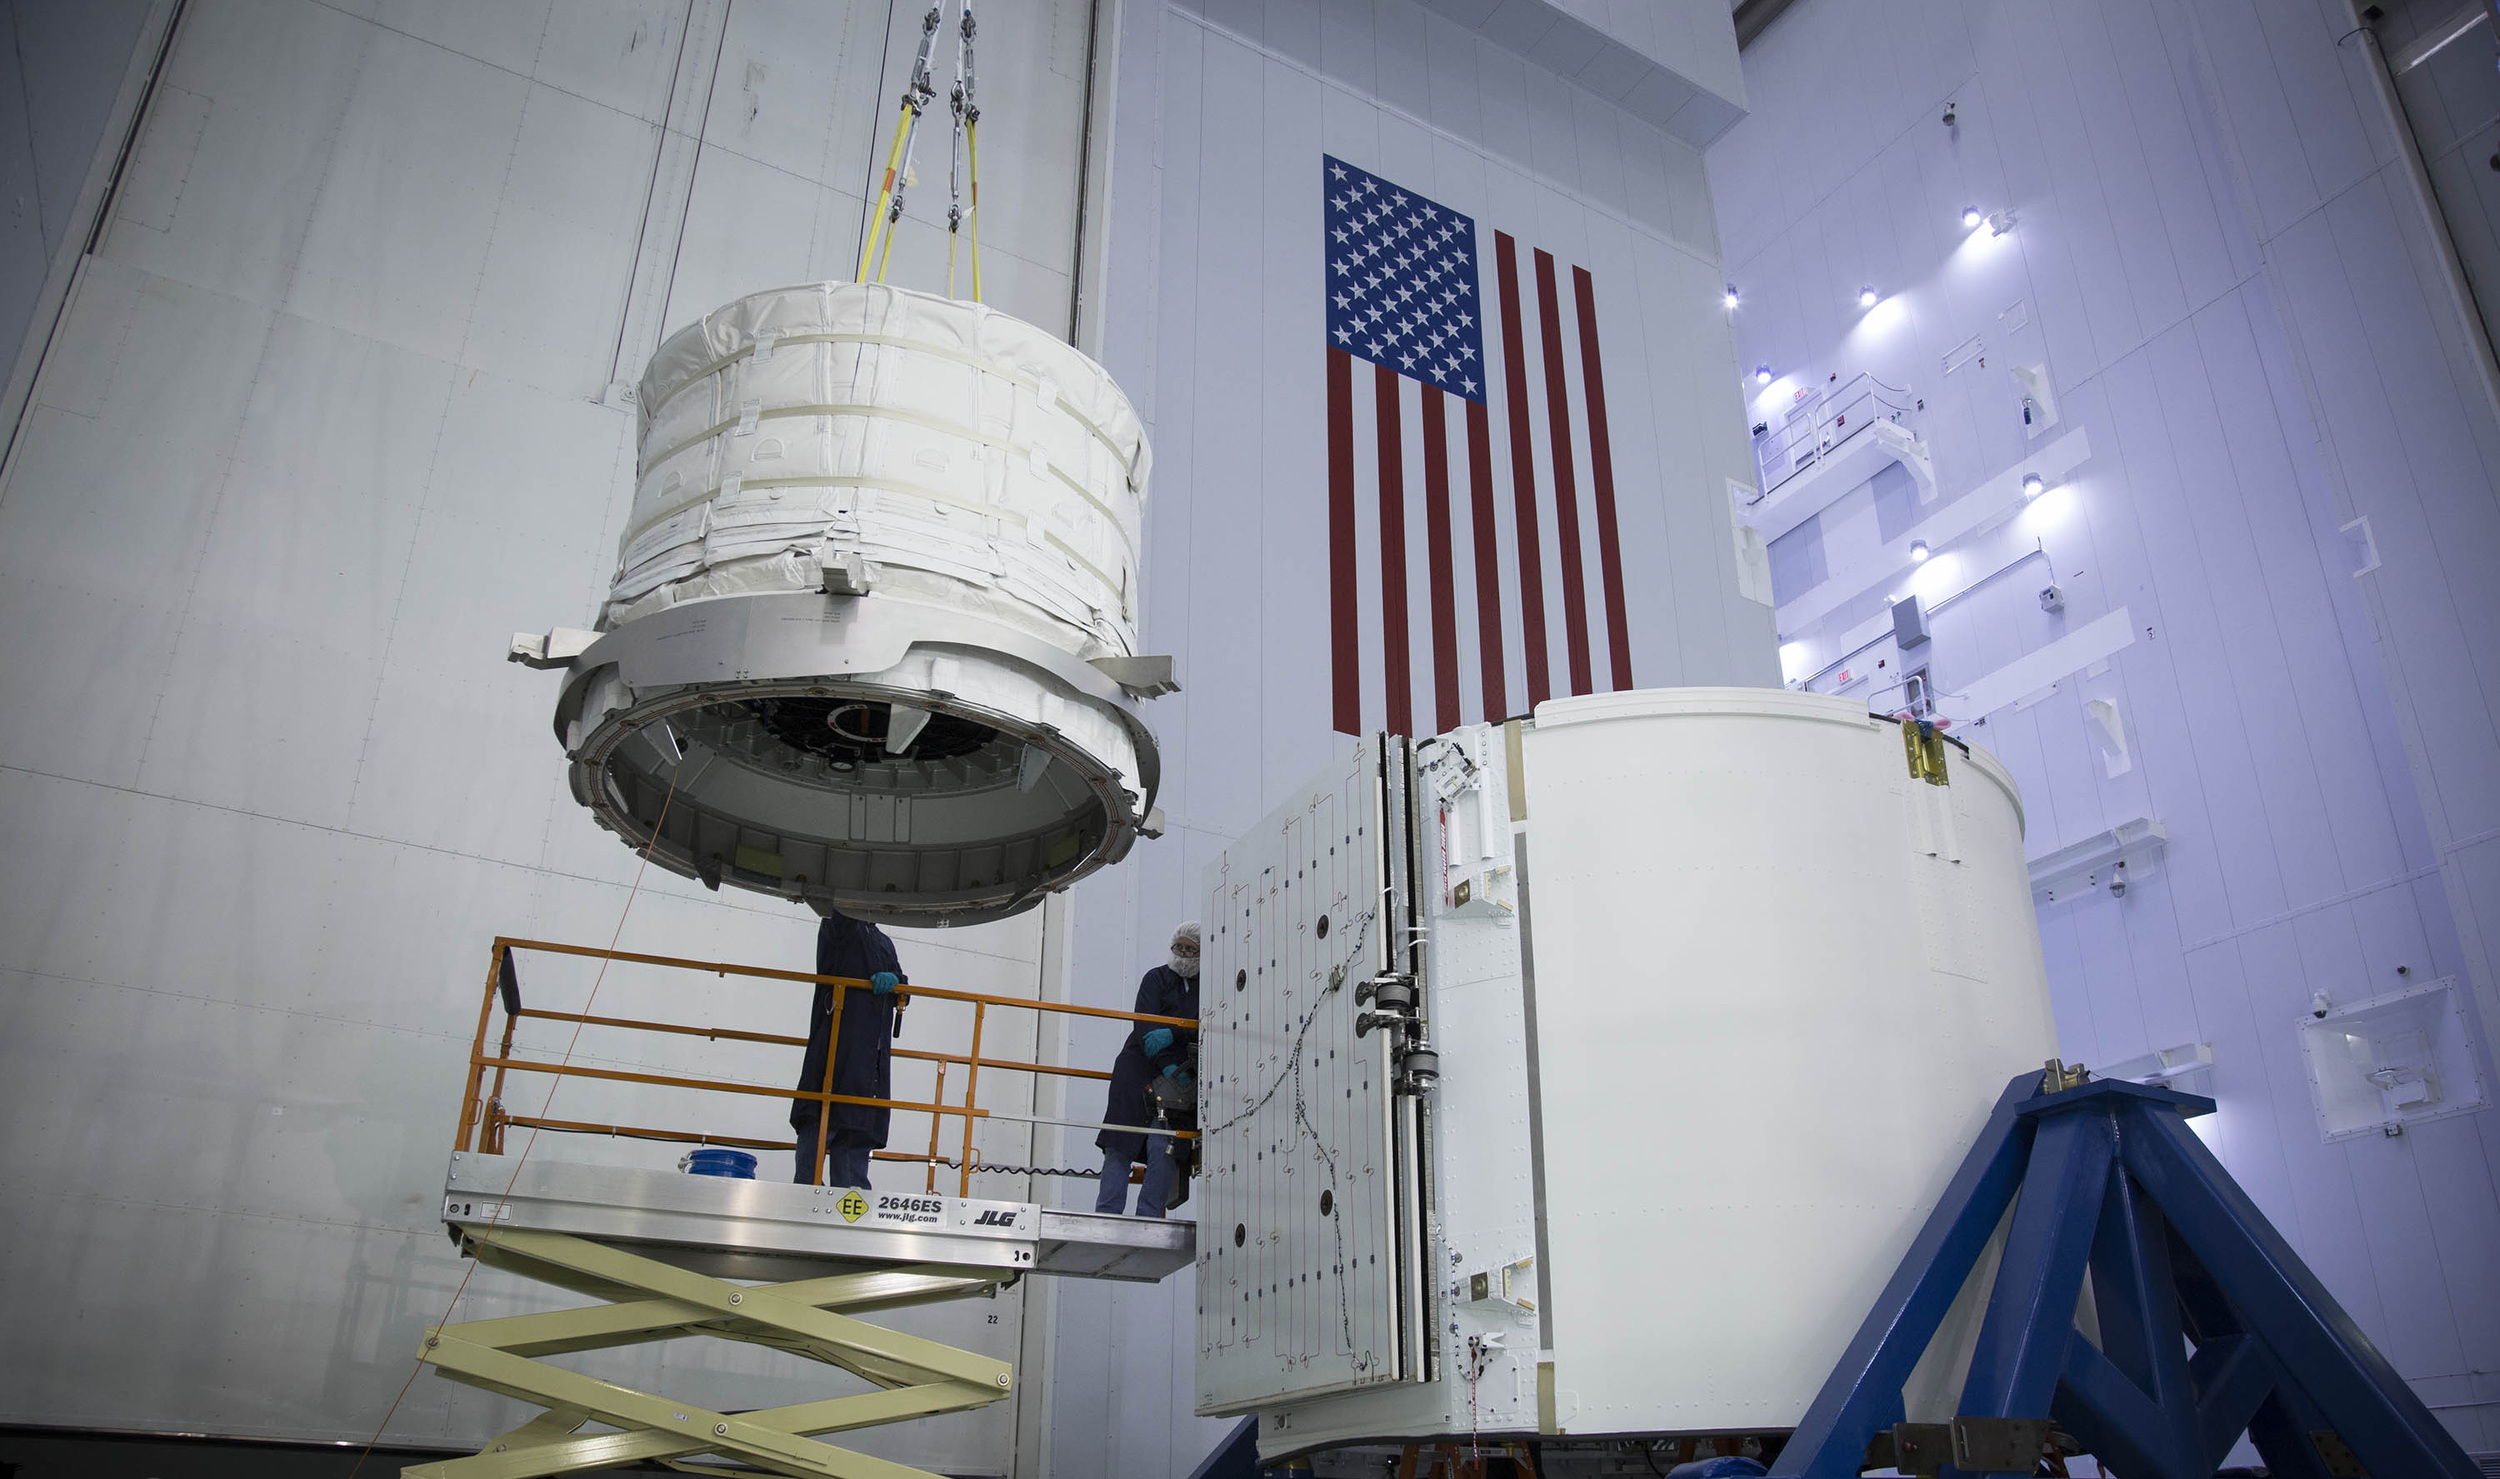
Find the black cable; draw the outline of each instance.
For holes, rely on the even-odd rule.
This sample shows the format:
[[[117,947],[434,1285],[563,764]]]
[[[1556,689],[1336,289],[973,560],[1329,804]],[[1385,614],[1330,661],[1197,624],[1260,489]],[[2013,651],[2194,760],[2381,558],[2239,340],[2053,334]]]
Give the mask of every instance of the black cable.
[[[1347,974],[1360,958],[1378,910],[1364,914],[1345,960],[1331,969],[1328,983],[1305,1016],[1287,1058],[1287,1067],[1250,1107],[1237,1116],[1201,1131],[1201,1147],[1210,1144],[1213,1136],[1255,1117],[1288,1081],[1294,1084],[1293,1110],[1296,1127],[1310,1135],[1329,1174],[1329,1191],[1333,1199],[1339,1190],[1336,1161],[1310,1121],[1302,1089],[1301,1051],[1326,999],[1341,989]],[[1330,1217],[1344,1353],[1355,1354],[1343,1248],[1343,1218]]]

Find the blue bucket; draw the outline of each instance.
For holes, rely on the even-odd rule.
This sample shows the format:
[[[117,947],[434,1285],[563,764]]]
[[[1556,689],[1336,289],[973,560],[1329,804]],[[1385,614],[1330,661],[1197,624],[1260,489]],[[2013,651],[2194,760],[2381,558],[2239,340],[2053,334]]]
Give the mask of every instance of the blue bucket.
[[[754,1154],[740,1150],[716,1147],[704,1147],[693,1150],[680,1159],[680,1169],[692,1175],[754,1180],[758,1161]]]

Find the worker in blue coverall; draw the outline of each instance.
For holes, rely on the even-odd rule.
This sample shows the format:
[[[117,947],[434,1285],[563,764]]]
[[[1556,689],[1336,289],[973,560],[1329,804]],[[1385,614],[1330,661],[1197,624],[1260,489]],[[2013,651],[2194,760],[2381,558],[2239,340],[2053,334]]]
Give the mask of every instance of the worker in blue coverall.
[[[1154,1076],[1170,1077],[1183,1091],[1192,1087],[1189,1070],[1198,1036],[1194,1029],[1135,1022],[1114,1065],[1103,1122],[1111,1127],[1151,1125],[1147,1086]],[[1143,1160],[1146,1167],[1136,1209],[1137,1216],[1161,1219],[1170,1203],[1178,1175],[1170,1135],[1146,1135],[1135,1129],[1106,1128],[1097,1135],[1097,1146],[1105,1153],[1095,1211],[1110,1214],[1125,1213],[1131,1166]],[[1179,926],[1170,941],[1168,961],[1145,972],[1133,1010],[1138,1014],[1198,1019],[1199,1011],[1200,925],[1193,921]]]
[[[806,1050],[798,1087],[811,1092],[824,1088],[828,1041],[832,1039],[835,1062],[829,1092],[866,1098],[891,1098],[891,1042],[898,1024],[897,989],[907,984],[893,943],[879,926],[828,910],[820,925],[815,974],[868,981],[869,987],[843,990],[839,1034],[833,1034],[835,987],[820,983],[816,987]],[[886,1144],[891,1112],[885,1107],[795,1100],[791,1109],[798,1183],[813,1183],[820,1110],[831,1108],[824,1144],[830,1173],[823,1184],[867,1189],[872,1152]]]

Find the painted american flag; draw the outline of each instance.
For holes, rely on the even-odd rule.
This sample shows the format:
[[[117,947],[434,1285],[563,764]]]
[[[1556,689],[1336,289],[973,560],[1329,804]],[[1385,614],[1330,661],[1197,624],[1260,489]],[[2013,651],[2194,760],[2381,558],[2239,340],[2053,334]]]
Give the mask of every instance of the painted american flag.
[[[1333,716],[1336,731],[1438,732],[1472,720],[1512,717],[1556,694],[1596,692],[1594,642],[1601,637],[1610,688],[1633,687],[1594,279],[1572,266],[1567,306],[1555,257],[1494,231],[1491,274],[1486,274],[1475,219],[1332,156],[1323,156]],[[1474,631],[1459,631],[1460,582],[1472,583]],[[1365,714],[1366,668],[1379,679],[1379,709]],[[1420,561],[1411,549],[1414,505],[1423,512]],[[1472,552],[1471,570],[1460,571],[1454,549],[1462,537]],[[1560,591],[1548,591],[1547,529],[1557,544],[1550,563]],[[1583,529],[1584,512],[1594,520],[1594,562]],[[1592,622],[1592,562],[1601,615]],[[1412,600],[1414,577],[1427,589],[1425,602]]]

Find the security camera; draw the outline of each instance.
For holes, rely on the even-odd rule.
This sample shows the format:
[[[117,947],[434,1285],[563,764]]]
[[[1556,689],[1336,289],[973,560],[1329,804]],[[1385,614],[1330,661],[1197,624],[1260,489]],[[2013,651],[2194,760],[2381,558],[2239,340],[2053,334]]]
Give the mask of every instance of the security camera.
[[[1955,126],[1957,119],[1956,104],[1949,102],[1944,109],[1941,119],[1943,125],[1949,127]]]
[[[2331,1002],[2326,992],[2321,991],[2313,994],[2311,1006],[2313,1018],[2324,1018],[2331,1009]]]
[[[2126,862],[2120,861],[2115,867],[2108,889],[2110,896],[2114,898],[2124,897],[2128,889],[2128,882],[2126,874]]]
[[[2038,595],[2039,605],[2044,612],[2055,613],[2064,610],[2065,600],[2061,588],[2052,583],[2041,589]]]

